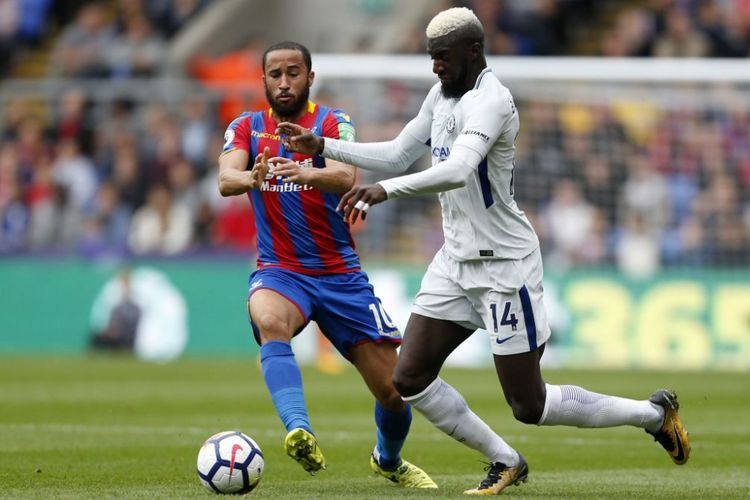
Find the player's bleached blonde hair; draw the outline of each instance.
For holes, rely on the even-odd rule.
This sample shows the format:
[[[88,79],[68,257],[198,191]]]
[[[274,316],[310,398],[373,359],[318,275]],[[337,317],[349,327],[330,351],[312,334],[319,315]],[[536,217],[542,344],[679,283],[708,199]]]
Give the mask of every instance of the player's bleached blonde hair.
[[[431,20],[426,29],[426,35],[428,39],[432,39],[444,36],[457,31],[464,31],[468,33],[472,33],[483,34],[483,28],[481,23],[477,17],[471,9],[464,7],[454,7],[440,12]]]

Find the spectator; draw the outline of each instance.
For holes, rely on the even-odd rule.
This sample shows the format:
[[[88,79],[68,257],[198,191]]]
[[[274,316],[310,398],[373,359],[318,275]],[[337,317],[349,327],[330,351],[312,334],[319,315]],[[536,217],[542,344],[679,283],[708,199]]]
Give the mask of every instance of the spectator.
[[[30,248],[37,250],[62,250],[69,251],[75,248],[83,227],[84,210],[73,201],[68,185],[56,181],[54,167],[48,164],[41,164],[35,172],[34,180],[28,191],[30,211],[30,221],[28,231],[28,243]]]
[[[131,274],[129,269],[124,269],[118,276],[120,288],[120,299],[111,308],[105,328],[99,331],[94,331],[90,339],[90,345],[93,350],[102,351],[113,351],[132,352],[134,348],[138,324],[141,317],[141,309],[133,300],[130,282]]]
[[[38,44],[44,35],[47,22],[47,15],[53,0],[22,0],[22,6],[19,27],[18,38],[26,44],[30,45],[34,45]]]
[[[741,26],[735,16],[725,14],[716,0],[701,0],[698,5],[697,14],[697,26],[709,41],[711,47],[710,54],[715,57],[746,57],[748,53],[748,43],[743,35]]]
[[[112,76],[120,78],[139,77],[151,76],[155,74],[163,57],[165,49],[162,39],[154,32],[150,21],[145,15],[139,14],[133,16],[126,20],[125,31],[114,39],[107,52],[107,58],[110,70]]]
[[[23,187],[20,181],[18,160],[15,148],[9,144],[0,144],[0,253],[13,252],[23,250],[26,246],[26,234],[29,216],[28,207],[23,198]]]
[[[53,71],[63,76],[82,77],[104,77],[109,76],[109,70],[106,59],[106,55],[113,43],[114,37],[113,25],[108,21],[106,12],[101,4],[93,2],[84,5],[78,13],[74,22],[66,28],[58,40],[52,57],[53,61],[52,67]]]
[[[644,214],[635,212],[627,216],[625,224],[618,238],[616,245],[616,261],[618,269],[627,276],[637,279],[644,279],[650,277],[658,270],[660,262],[660,251],[657,231],[653,231],[652,225],[647,223],[648,219]]]
[[[85,255],[94,256],[104,253],[125,254],[127,249],[128,236],[130,225],[131,210],[120,200],[119,193],[113,183],[105,182],[99,189],[94,207],[86,219],[81,240],[81,250]]]
[[[161,2],[164,6],[160,12],[156,12],[156,21],[159,28],[166,38],[170,38],[186,26],[195,18],[205,4],[205,0],[172,0],[169,2]],[[152,3],[159,4],[158,1]]]
[[[58,145],[57,157],[53,164],[53,169],[55,182],[66,189],[69,194],[69,201],[72,207],[82,213],[89,208],[95,197],[98,186],[94,166],[90,159],[83,154],[76,139],[66,138],[60,141]]]
[[[710,55],[710,46],[708,40],[700,31],[696,29],[690,17],[683,9],[677,8],[672,8],[667,12],[666,19],[666,27],[665,32],[657,37],[654,43],[653,51],[653,55],[657,57],[706,57]]]
[[[92,147],[91,140],[92,142],[93,120],[89,113],[89,109],[86,95],[83,89],[78,87],[74,87],[65,91],[60,99],[59,113],[56,120],[54,133],[57,139],[71,139],[77,141],[81,146],[82,151],[88,153]]]
[[[12,65],[14,52],[16,45],[16,39],[19,29],[20,14],[16,0],[0,0],[0,79],[4,78],[10,70]]]
[[[168,188],[162,184],[156,184],[149,190],[146,204],[137,210],[133,217],[129,237],[129,243],[132,250],[135,254],[154,254],[171,255],[185,251],[190,245],[193,233],[192,227],[193,223],[189,209],[182,205],[173,203],[171,194]]]
[[[183,110],[181,140],[181,148],[186,158],[193,163],[200,166],[200,171],[205,171],[205,162],[211,136],[211,133],[215,127],[212,119],[209,113],[209,108],[205,100],[199,99],[188,99],[185,103]]]
[[[586,202],[581,193],[580,188],[575,182],[569,179],[565,179],[558,182],[544,217],[546,222],[545,234],[549,235],[554,250],[547,258],[556,265],[563,267],[567,267],[591,260],[588,245],[595,244],[600,250],[603,246],[601,241],[595,242],[597,235],[595,230],[598,222],[596,210]],[[594,250],[594,255],[600,251]]]

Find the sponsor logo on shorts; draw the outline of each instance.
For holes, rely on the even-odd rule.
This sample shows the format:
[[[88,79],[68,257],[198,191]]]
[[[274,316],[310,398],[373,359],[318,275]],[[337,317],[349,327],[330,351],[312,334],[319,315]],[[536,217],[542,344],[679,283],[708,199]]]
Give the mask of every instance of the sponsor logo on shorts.
[[[513,338],[513,336],[511,336],[501,339],[496,339],[496,343],[498,344],[502,344],[509,340]]]

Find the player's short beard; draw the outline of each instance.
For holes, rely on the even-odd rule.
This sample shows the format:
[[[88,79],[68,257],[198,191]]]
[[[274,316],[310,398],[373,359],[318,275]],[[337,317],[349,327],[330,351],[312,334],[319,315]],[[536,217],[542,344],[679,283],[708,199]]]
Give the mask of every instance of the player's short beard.
[[[464,61],[460,68],[458,75],[449,81],[441,81],[441,93],[446,98],[460,98],[465,92],[464,86],[468,73],[468,62]]]
[[[309,98],[310,88],[306,86],[301,92],[298,97],[287,104],[284,104],[275,100],[268,87],[266,85],[265,90],[267,99],[273,111],[277,116],[287,118],[295,118],[306,105]]]

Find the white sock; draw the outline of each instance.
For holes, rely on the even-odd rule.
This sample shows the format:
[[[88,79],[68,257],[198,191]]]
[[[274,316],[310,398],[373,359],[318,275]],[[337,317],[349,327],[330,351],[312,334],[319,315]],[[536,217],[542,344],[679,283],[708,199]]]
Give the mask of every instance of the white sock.
[[[491,463],[500,462],[508,466],[519,465],[519,454],[512,448],[469,408],[465,400],[458,391],[438,377],[422,392],[414,396],[403,398],[427,418],[431,423],[454,439],[483,454]]]
[[[576,386],[566,385],[554,385],[546,384],[546,398],[544,411],[538,425],[564,425],[589,428],[596,428],[629,425],[645,428],[653,432],[659,429],[664,419],[664,408],[647,401],[640,401],[595,393]]]

